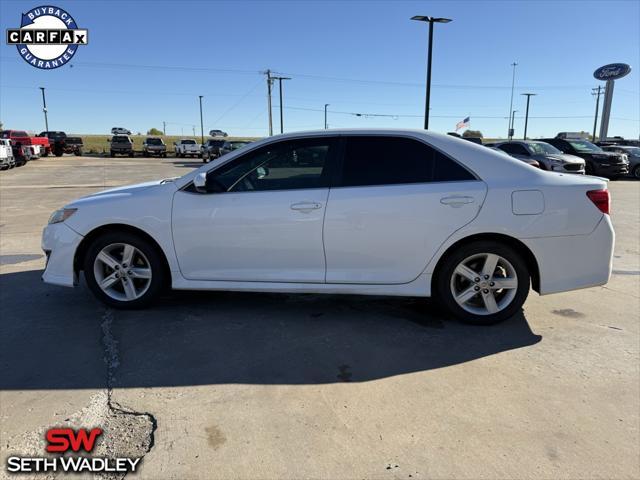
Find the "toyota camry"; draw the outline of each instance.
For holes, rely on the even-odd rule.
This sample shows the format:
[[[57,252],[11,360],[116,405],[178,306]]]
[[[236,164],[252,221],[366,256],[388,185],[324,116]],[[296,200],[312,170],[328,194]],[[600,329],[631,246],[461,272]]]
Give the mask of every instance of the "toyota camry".
[[[53,213],[43,233],[42,247],[48,259],[42,280],[56,285],[77,286],[81,271],[90,290],[107,305],[119,308],[138,308],[150,304],[166,287],[176,289],[323,293],[436,297],[451,314],[469,323],[488,324],[504,320],[520,310],[531,288],[542,295],[606,284],[610,276],[614,234],[609,215],[610,198],[605,179],[543,171],[479,145],[449,136],[415,130],[324,130],[271,137],[246,146],[180,177],[108,190],[81,198]]]

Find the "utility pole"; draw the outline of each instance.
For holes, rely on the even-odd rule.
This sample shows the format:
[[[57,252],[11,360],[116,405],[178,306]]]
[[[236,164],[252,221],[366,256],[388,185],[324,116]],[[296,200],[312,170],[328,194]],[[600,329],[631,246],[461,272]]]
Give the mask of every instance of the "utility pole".
[[[44,131],[49,131],[47,113],[46,101],[45,94],[45,87],[38,87],[41,89],[42,93],[43,109],[45,121],[45,126],[46,130]]]
[[[283,102],[282,81],[285,80],[289,80],[292,78],[288,77],[274,76],[275,77],[270,77],[274,80],[278,79],[279,85],[279,91],[280,113],[280,132],[282,135],[283,131]]]
[[[524,93],[520,95],[523,95],[527,97],[526,109],[525,120],[524,132],[523,139],[526,140],[527,138],[527,128],[528,124],[529,106],[530,98],[531,96],[535,96],[538,94],[530,93]]]
[[[513,98],[514,92],[515,78],[515,74],[516,66],[519,65],[515,61],[510,65],[513,67],[512,80],[511,92],[510,109],[509,117],[511,118],[513,115]],[[508,135],[511,140],[512,134],[511,136],[511,131],[512,127],[510,127],[508,134]]]
[[[514,130],[514,126],[515,114],[517,111],[518,110],[513,110],[511,114],[511,119],[509,131],[509,141],[511,141],[513,137]]]
[[[271,72],[268,68],[265,73],[267,77],[268,97],[268,110],[269,132],[269,136],[273,136],[272,108],[272,86],[273,80],[271,76]]]
[[[202,100],[203,96],[199,94],[200,117],[201,123],[201,145],[205,144],[204,143],[203,124],[203,119],[202,104]],[[195,137],[195,133],[194,131],[194,135]]]
[[[596,134],[597,122],[599,110],[599,106],[601,91],[601,85],[598,85],[598,87],[592,89],[592,95],[597,97],[596,98],[596,105],[593,130],[592,139],[593,142],[597,141],[596,140]]]
[[[192,130],[194,138],[196,134],[195,133],[195,125],[192,125]]]
[[[166,121],[163,121],[163,135],[166,136]]]
[[[328,129],[327,118],[327,108],[329,105],[330,104],[325,104],[324,107],[324,128],[325,130]]]

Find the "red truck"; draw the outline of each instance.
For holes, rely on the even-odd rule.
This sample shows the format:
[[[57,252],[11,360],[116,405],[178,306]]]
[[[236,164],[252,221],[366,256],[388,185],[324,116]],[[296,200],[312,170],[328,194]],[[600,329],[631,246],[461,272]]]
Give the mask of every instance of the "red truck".
[[[14,157],[19,164],[25,164],[28,160],[34,156],[34,151],[31,138],[25,131],[11,130],[2,130],[0,133],[0,138],[11,140],[11,143]]]
[[[51,145],[49,139],[50,138],[45,137],[35,136],[30,137],[32,145],[40,145],[40,156],[46,157],[52,153]]]

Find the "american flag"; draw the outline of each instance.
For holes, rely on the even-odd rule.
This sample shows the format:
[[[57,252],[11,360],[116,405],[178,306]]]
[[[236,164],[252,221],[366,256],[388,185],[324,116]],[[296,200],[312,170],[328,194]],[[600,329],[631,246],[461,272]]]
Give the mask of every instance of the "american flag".
[[[465,127],[468,127],[470,123],[470,117],[466,117],[465,119],[460,122],[459,121],[456,125],[456,131]]]

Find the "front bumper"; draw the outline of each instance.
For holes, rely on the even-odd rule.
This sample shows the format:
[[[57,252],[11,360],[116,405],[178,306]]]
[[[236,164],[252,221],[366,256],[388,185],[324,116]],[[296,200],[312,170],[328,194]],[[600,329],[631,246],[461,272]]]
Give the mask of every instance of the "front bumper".
[[[609,280],[611,273],[615,235],[609,215],[604,215],[594,230],[589,235],[580,235],[521,239],[529,248],[537,260],[540,274],[540,291],[541,295],[597,286],[606,284]]]
[[[72,287],[78,284],[78,279],[74,267],[74,261],[75,253],[80,243],[84,237],[73,230],[63,222],[60,223],[47,225],[43,231],[42,240],[42,248],[47,258],[46,268],[41,278],[44,282],[62,286]]]
[[[608,177],[626,175],[629,173],[629,167],[627,163],[621,164],[607,164],[603,165],[593,162],[594,175],[598,176]]]

